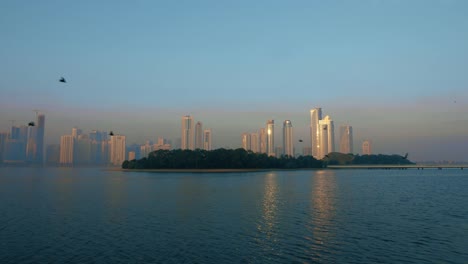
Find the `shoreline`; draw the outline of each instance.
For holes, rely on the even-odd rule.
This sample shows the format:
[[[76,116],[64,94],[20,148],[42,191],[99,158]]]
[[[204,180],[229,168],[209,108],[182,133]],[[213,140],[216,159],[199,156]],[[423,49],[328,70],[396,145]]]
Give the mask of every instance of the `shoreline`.
[[[314,168],[292,169],[127,169],[117,168],[112,170],[116,171],[131,172],[141,172],[164,173],[236,173],[243,172],[247,173],[254,172],[281,171],[286,171],[307,170],[311,170],[324,169],[322,168]]]

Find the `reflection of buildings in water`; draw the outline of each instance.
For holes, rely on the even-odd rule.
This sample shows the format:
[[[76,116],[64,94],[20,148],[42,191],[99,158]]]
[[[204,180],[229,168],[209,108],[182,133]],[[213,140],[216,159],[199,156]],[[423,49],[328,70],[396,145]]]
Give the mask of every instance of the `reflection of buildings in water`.
[[[278,208],[278,192],[277,175],[274,173],[268,173],[265,177],[265,182],[264,197],[262,203],[262,220],[257,226],[257,230],[261,233],[266,234],[268,239],[270,239],[274,233],[274,230],[277,218]]]
[[[334,172],[331,170],[320,170],[315,172],[312,179],[311,206],[311,223],[310,223],[312,230],[314,244],[317,245],[327,244],[330,240],[334,233],[336,202],[336,181]]]
[[[123,221],[124,215],[123,217],[123,212],[126,208],[125,204],[127,200],[126,194],[126,190],[127,184],[123,175],[116,176],[107,178],[108,180],[106,184],[106,195],[107,200],[105,204],[105,208],[109,217],[113,221]]]

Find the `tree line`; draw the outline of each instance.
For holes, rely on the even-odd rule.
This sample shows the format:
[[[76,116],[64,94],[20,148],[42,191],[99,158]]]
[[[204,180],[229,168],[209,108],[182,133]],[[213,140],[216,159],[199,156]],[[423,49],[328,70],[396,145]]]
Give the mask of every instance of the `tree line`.
[[[138,160],[124,161],[122,165],[122,169],[288,169],[311,168],[322,168],[324,164],[321,160],[317,160],[311,156],[300,156],[296,158],[291,156],[273,157],[263,153],[255,153],[251,151],[247,151],[243,148],[233,149],[227,149],[221,148],[209,151],[199,149],[193,150],[183,150],[179,149],[173,150],[159,150],[151,152],[148,156]]]

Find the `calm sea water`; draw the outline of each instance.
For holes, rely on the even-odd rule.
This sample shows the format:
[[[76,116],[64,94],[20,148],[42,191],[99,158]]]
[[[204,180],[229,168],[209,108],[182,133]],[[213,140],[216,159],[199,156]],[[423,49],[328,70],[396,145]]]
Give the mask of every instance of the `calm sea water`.
[[[468,170],[343,170],[281,171],[246,173],[156,173],[108,171],[100,169],[40,168],[0,168],[0,263],[468,263]]]

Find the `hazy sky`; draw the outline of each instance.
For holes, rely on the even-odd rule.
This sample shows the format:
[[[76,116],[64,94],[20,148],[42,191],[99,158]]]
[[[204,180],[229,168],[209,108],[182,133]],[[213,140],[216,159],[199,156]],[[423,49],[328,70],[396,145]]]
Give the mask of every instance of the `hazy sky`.
[[[189,113],[206,128],[213,128],[214,147],[239,147],[241,132],[253,132],[264,126],[267,119],[275,119],[276,144],[280,146],[282,122],[286,119],[292,120],[296,139],[304,138],[304,145],[309,144],[309,109],[319,107],[334,120],[337,140],[339,124],[351,124],[354,129],[355,150],[359,151],[362,139],[371,139],[376,153],[409,153],[412,160],[468,160],[468,0],[431,0],[253,1],[32,1],[2,0],[0,4],[0,131],[7,131],[12,124],[7,120],[15,119],[18,125],[34,119],[33,109],[41,109],[46,115],[46,139],[48,143],[58,143],[60,135],[70,133],[72,127],[77,126],[88,132],[93,129],[111,130],[128,136],[128,143],[140,143],[161,136],[172,139],[180,136],[180,118]],[[59,76],[64,76],[69,83],[58,83]]]

